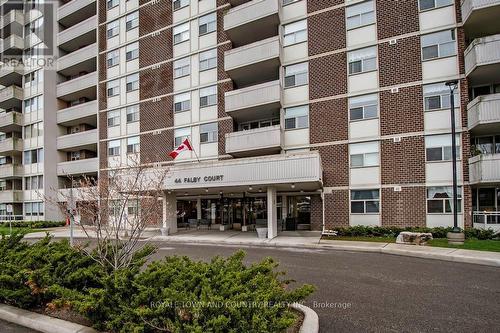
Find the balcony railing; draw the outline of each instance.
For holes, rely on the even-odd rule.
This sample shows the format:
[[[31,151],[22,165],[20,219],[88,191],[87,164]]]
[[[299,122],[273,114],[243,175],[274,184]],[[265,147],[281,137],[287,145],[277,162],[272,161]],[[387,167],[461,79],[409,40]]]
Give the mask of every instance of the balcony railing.
[[[22,191],[14,190],[3,190],[5,191],[0,191],[0,203],[9,203],[18,202],[22,201]]]
[[[83,62],[91,59],[97,57],[98,51],[96,43],[92,44],[77,50],[59,58],[57,62],[57,70],[60,71],[79,64]]]
[[[76,120],[93,117],[97,116],[97,101],[95,100],[76,105],[72,107],[67,108],[57,111],[57,123],[59,124],[66,125],[76,121]]]
[[[57,166],[57,172],[58,176],[75,175],[87,174],[91,173],[95,173],[98,171],[98,167],[99,159],[97,158],[90,158],[88,159],[84,159],[73,161],[60,162]]]
[[[500,154],[493,154],[489,155],[481,155],[475,156],[469,159],[469,173],[470,183],[473,184],[497,183],[500,182]]]
[[[275,112],[281,108],[281,88],[280,81],[277,80],[236,90],[230,91],[225,93],[225,108],[226,112],[239,121],[245,121],[264,118],[267,116],[274,116]]]
[[[72,134],[64,135],[57,138],[57,150],[63,150],[80,147],[91,146],[96,145],[98,140],[98,136],[97,129],[92,130],[84,131]]]
[[[226,144],[226,153],[229,154],[240,157],[247,156],[251,156],[256,154],[263,155],[275,153],[279,153],[282,149],[283,137],[283,133],[279,124],[275,126],[272,126],[249,130],[230,133],[226,134],[225,140]]]
[[[465,69],[466,75],[471,77],[471,74],[482,67],[486,68],[482,71],[474,75],[474,78],[480,75],[490,75],[493,73],[488,73],[493,69],[485,67],[487,66],[496,64],[500,64],[500,34],[489,36],[475,39],[467,48],[465,51]]]
[[[5,165],[0,165],[0,178],[15,178],[22,177],[23,173],[23,169],[22,165],[12,164],[3,164]]]
[[[14,138],[6,138],[8,139],[1,140],[0,143],[0,155],[7,155],[16,152],[22,152],[23,148],[23,144],[22,139]]]
[[[62,45],[69,42],[74,40],[81,36],[93,31],[97,29],[97,16],[95,15],[71,27],[59,32],[57,39],[58,41],[58,45]]]
[[[11,10],[11,11],[2,17],[0,19],[0,28],[3,28],[8,25],[15,22],[22,26],[24,26],[24,16],[21,10]]]
[[[500,231],[500,211],[473,211],[473,227],[480,229],[492,229],[497,232]]]
[[[76,15],[79,13],[84,13],[83,9],[89,6],[94,4],[95,7],[95,4],[96,0],[70,0],[70,1],[59,7],[57,11],[57,17],[58,21],[60,21],[67,17],[71,15]]]
[[[9,109],[13,107],[20,106],[23,99],[23,89],[17,86],[13,85],[12,86],[6,87],[0,90],[0,108],[7,109]]]
[[[57,85],[57,97],[59,98],[76,93],[77,92],[91,88],[97,86],[97,72],[94,72],[72,79],[68,81],[62,82]]]
[[[468,122],[470,130],[487,131],[493,132],[497,129],[500,129],[500,92],[499,94],[495,94],[479,96],[468,104]]]
[[[24,48],[24,42],[23,38],[17,35],[14,34],[0,41],[0,53],[7,51],[5,50],[14,49],[23,50]]]
[[[487,11],[489,7],[500,5],[500,0],[462,0],[461,8],[462,14],[462,19],[464,23],[466,23],[474,12],[478,12],[483,10]]]
[[[24,66],[20,63],[15,66],[10,65],[6,64],[0,65],[0,84],[6,86],[13,85],[11,84],[16,84],[21,85],[22,81],[22,77],[24,73]]]
[[[22,125],[23,119],[23,117],[22,113],[18,112],[10,112],[6,113],[0,113],[0,131],[3,132],[11,132],[17,129],[18,131]]]

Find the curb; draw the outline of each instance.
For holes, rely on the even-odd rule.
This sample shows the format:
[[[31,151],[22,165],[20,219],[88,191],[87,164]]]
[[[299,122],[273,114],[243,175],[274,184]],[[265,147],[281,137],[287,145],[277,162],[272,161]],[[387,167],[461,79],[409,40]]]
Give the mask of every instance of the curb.
[[[99,333],[92,328],[63,320],[40,314],[15,307],[4,304],[0,304],[0,319],[21,326],[45,333]]]
[[[383,246],[369,246],[351,245],[329,244],[311,244],[297,243],[293,244],[260,242],[251,242],[229,241],[218,242],[203,240],[196,240],[162,239],[156,236],[142,241],[156,241],[192,245],[220,245],[259,246],[269,248],[298,248],[332,250],[357,252],[374,253],[403,256],[446,261],[461,263],[473,264],[496,267],[500,267],[500,259],[481,257],[475,257],[465,254],[459,254],[455,252],[464,250],[458,249],[441,248],[433,247],[431,249],[441,249],[446,253],[432,253],[403,248],[393,249],[395,248],[387,248],[387,244]],[[475,251],[482,255],[482,251]],[[413,245],[405,245],[410,247]]]
[[[300,328],[299,333],[315,333],[319,332],[319,317],[315,311],[308,307],[298,303],[293,303],[290,307],[294,309],[303,313],[304,315],[304,320]]]

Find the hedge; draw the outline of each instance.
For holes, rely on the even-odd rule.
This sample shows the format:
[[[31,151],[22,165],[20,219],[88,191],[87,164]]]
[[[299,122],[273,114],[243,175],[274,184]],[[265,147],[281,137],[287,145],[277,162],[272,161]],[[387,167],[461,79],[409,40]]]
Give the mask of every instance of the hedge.
[[[421,227],[409,227],[405,228],[397,227],[359,226],[354,226],[352,227],[344,227],[334,228],[333,230],[337,231],[338,236],[342,236],[357,237],[361,236],[368,237],[386,237],[395,238],[401,231],[421,232],[432,233],[434,238],[446,238],[446,234],[452,230],[452,228],[438,227],[433,228]],[[466,238],[473,238],[483,240],[498,238],[499,234],[490,229],[486,230],[480,229],[467,228],[462,231],[464,231]]]
[[[65,226],[67,222],[63,221],[12,221],[10,222],[6,221],[2,221],[2,223],[0,223],[0,226],[4,226],[7,227],[11,224],[13,228],[22,228],[37,229],[48,228]]]
[[[270,257],[249,266],[243,263],[245,255],[241,250],[226,259],[217,256],[209,262],[194,261],[186,257],[170,257],[145,265],[146,258],[153,252],[154,248],[146,247],[136,253],[130,268],[114,271],[95,262],[82,252],[69,246],[67,240],[53,242],[49,237],[32,244],[24,242],[21,235],[15,233],[11,238],[1,237],[0,246],[0,302],[28,309],[39,308],[52,308],[68,309],[83,315],[91,321],[96,329],[111,332],[282,332],[296,322],[296,315],[287,307],[290,303],[302,301],[315,290],[310,284],[291,288],[291,280],[284,278],[284,273],[277,271],[278,264]]]

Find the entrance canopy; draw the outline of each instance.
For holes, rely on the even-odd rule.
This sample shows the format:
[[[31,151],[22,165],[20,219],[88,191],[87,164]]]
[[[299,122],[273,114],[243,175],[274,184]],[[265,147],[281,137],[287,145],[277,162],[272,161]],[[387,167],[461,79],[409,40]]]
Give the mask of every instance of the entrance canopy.
[[[280,187],[289,190],[291,185],[295,188],[306,191],[313,191],[322,187],[322,172],[320,156],[318,152],[309,152],[300,154],[288,155],[277,155],[254,158],[244,158],[232,160],[216,161],[177,165],[169,169],[169,175],[165,180],[165,190],[198,190],[229,187],[236,188],[247,188],[251,186],[274,186],[280,191]]]

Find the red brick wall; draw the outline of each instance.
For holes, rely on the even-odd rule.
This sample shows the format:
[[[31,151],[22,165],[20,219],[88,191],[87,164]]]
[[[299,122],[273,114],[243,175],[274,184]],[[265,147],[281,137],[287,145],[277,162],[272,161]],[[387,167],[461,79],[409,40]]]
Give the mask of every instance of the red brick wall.
[[[383,39],[395,36],[419,31],[419,21],[418,2],[414,0],[376,0],[377,25],[378,35],[378,39]]]
[[[140,131],[142,132],[149,131],[161,128],[166,128],[173,127],[173,98],[170,94],[170,96],[163,97],[158,101],[151,100],[144,102],[140,104]]]
[[[339,49],[345,48],[346,44],[345,15],[344,7],[339,8],[313,15],[308,18],[308,41],[309,55],[314,55]]]
[[[336,145],[324,146],[316,148],[320,152],[323,171],[323,183],[325,187],[344,186],[349,186],[349,169],[348,146],[347,144],[338,144]]]
[[[381,216],[382,226],[415,227],[426,227],[426,189],[423,185],[416,187],[403,187],[401,192],[397,192],[392,188],[383,188],[381,195]]]
[[[337,227],[349,227],[349,216],[350,212],[349,203],[349,190],[345,189],[346,190],[333,190],[331,194],[325,194],[325,225],[326,229],[331,229]]]
[[[392,139],[386,140],[381,140],[381,178],[382,184],[397,184],[420,183],[425,183],[425,144],[423,136],[415,136],[411,137],[403,137],[400,143],[395,143]]]
[[[472,214],[472,190],[471,186],[465,185],[467,186],[463,186],[463,198],[462,198],[464,209],[464,226],[467,227],[473,227]]]
[[[307,12],[309,13],[325,9],[333,6],[337,6],[342,4],[345,2],[342,0],[307,0]]]
[[[310,98],[315,99],[338,95],[347,93],[347,63],[346,52],[332,54],[327,56],[311,59],[309,65]]]
[[[378,48],[379,56],[379,70],[380,86],[382,87],[396,85],[418,81],[422,80],[422,72],[420,46],[420,36],[414,36],[397,40],[397,44],[391,45],[388,42],[380,44]]]
[[[139,64],[140,68],[152,65],[156,63],[165,61],[171,59],[173,54],[172,43],[172,36],[171,27],[158,33],[154,35],[150,35],[140,39],[139,42]]]
[[[159,0],[156,2],[150,2],[144,6],[140,7],[139,10],[140,23],[139,26],[139,35],[142,36],[170,25],[172,24],[172,1],[168,0]]]
[[[140,163],[146,163],[161,162],[170,161],[173,159],[168,155],[173,149],[174,144],[173,129],[163,131],[159,134],[148,133],[140,135]]]
[[[234,131],[232,119],[223,119],[225,120],[220,120],[218,123],[218,151],[219,155],[224,155],[226,154],[225,147],[225,134],[230,133]]]
[[[348,140],[348,123],[347,98],[329,100],[310,104],[309,118],[310,120],[310,140],[311,144],[318,143],[344,140]]]
[[[171,62],[159,65],[159,68],[149,68],[140,72],[140,100],[145,99],[163,95],[173,92],[172,64]]]
[[[311,230],[317,231],[321,231],[322,229],[322,222],[323,224],[322,216],[322,212],[323,206],[321,198],[322,197],[318,195],[315,195],[311,196]]]
[[[399,88],[399,92],[393,93],[389,90],[380,92],[380,120],[381,136],[388,135],[416,132],[424,131],[424,120],[423,101],[422,86],[412,86],[412,87]]]

